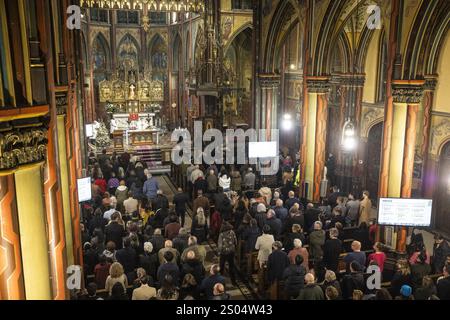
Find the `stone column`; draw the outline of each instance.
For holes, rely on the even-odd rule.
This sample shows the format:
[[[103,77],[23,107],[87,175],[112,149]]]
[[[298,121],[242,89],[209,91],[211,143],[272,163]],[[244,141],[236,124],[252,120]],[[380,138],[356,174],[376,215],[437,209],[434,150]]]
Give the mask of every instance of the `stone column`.
[[[44,204],[42,183],[41,164],[37,164],[27,168],[19,170],[15,174],[15,179],[18,213],[18,219],[20,230],[20,241],[22,252],[22,260],[24,272],[24,278],[26,297],[27,300],[50,300],[53,298],[51,282],[51,271],[50,262],[48,254],[49,249],[47,241],[47,233],[45,208]]]
[[[279,91],[280,83],[280,75],[274,74],[259,74],[259,82],[261,89],[261,124],[260,129],[266,129],[267,139],[271,138],[270,137],[270,129],[277,129],[278,121],[277,113],[278,109],[278,103],[277,103]]]
[[[410,198],[411,196],[414,161],[417,130],[417,118],[419,106],[422,100],[424,80],[411,81],[403,80],[393,81],[392,92],[393,102],[392,125],[391,135],[388,137],[390,148],[389,152],[390,156],[383,164],[388,171],[387,182],[387,194],[382,196],[397,198]],[[398,233],[397,238],[397,251],[402,252],[406,251],[406,228],[402,228]]]
[[[301,161],[301,165],[303,192],[303,196],[310,201],[319,202],[320,198],[320,185],[324,175],[324,170],[326,158],[326,145],[328,110],[328,95],[330,88],[328,78],[324,77],[309,77],[307,80],[307,99],[303,113],[303,125],[304,131],[302,144]]]

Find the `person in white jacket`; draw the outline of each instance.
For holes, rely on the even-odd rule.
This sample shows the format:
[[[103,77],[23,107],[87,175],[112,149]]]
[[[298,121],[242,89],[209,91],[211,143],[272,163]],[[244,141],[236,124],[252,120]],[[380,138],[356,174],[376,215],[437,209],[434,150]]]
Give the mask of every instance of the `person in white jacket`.
[[[229,192],[230,190],[231,180],[232,179],[225,174],[223,176],[219,178],[219,186],[222,187],[224,192]]]
[[[255,249],[258,250],[258,256],[257,258],[261,269],[267,263],[269,255],[272,253],[272,246],[275,241],[273,235],[269,234],[270,232],[270,227],[266,224],[263,229],[263,235],[262,235],[258,237],[255,245]]]

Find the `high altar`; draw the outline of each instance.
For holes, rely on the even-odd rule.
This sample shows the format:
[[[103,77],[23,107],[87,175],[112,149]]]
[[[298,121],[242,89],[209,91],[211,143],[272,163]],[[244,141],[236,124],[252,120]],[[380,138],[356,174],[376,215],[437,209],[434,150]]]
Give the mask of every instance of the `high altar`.
[[[159,144],[159,134],[161,126],[161,121],[160,112],[162,107],[160,103],[164,102],[164,86],[163,82],[155,80],[151,80],[151,73],[144,72],[138,76],[132,66],[124,63],[123,68],[116,72],[112,80],[105,80],[99,83],[100,98],[100,102],[105,104],[105,108],[111,116],[110,124],[111,132],[114,138],[114,147],[117,149],[125,148],[125,146],[132,147],[155,144]]]

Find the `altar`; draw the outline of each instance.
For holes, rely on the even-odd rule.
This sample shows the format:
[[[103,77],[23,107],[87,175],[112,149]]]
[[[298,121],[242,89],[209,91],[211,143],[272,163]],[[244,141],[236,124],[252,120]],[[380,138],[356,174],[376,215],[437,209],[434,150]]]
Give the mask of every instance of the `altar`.
[[[114,114],[111,121],[111,134],[113,135],[114,143],[114,148],[117,150],[125,149],[139,146],[159,144],[159,138],[161,121],[158,115],[154,113],[137,113],[135,114]]]
[[[155,130],[144,130],[128,131],[128,145],[134,147],[148,145],[159,144],[159,133],[161,132],[157,129]]]

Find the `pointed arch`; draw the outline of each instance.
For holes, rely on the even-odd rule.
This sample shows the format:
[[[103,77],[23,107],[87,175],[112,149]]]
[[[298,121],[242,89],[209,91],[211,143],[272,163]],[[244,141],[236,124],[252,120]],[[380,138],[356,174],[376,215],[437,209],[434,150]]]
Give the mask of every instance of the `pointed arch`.
[[[300,21],[298,11],[294,7],[290,1],[281,1],[276,9],[269,28],[269,33],[266,44],[264,62],[265,73],[273,73],[277,59],[277,52],[279,55],[280,48],[285,42],[286,38],[299,21]]]
[[[249,30],[253,33],[253,25],[251,22],[247,22],[239,28],[231,35],[224,48],[224,52],[226,52],[235,39],[243,32],[245,32]]]
[[[120,61],[126,57],[133,59],[136,67],[140,66],[139,65],[140,55],[140,47],[139,43],[130,33],[126,33],[119,42],[117,46],[117,48],[116,55],[120,66]],[[129,44],[131,44],[131,47],[129,47]]]
[[[333,46],[331,45],[336,42],[332,40],[337,37],[334,29],[337,24],[337,22],[346,3],[345,1],[331,1],[331,2],[325,14],[323,21],[324,22],[321,27],[319,33],[314,57],[316,58],[312,60],[312,69],[313,75],[320,75],[329,73],[327,69],[328,64],[327,61],[330,57],[330,51]]]
[[[111,70],[111,53],[110,48],[108,42],[105,37],[102,33],[98,33],[93,42],[91,50],[92,55],[91,58],[91,62],[95,72],[96,69],[101,72],[105,72]]]
[[[126,33],[121,39],[118,44],[117,46],[117,50],[119,49],[121,45],[123,45],[126,41],[130,40],[137,50],[137,52],[140,52],[140,47],[139,43],[134,36],[129,33]]]
[[[424,1],[421,6],[416,17],[413,27],[408,40],[408,44],[404,55],[405,59],[403,74],[403,78],[408,79],[417,79],[429,74],[434,74],[436,71],[439,53],[442,44],[450,25],[450,2],[445,0],[438,0],[436,1]]]
[[[156,80],[164,81],[167,79],[168,63],[168,47],[166,42],[159,32],[153,35],[148,44],[148,59],[147,63],[149,68],[152,72],[153,79]]]

